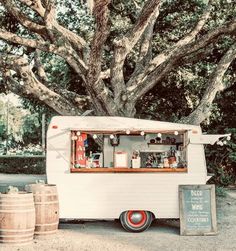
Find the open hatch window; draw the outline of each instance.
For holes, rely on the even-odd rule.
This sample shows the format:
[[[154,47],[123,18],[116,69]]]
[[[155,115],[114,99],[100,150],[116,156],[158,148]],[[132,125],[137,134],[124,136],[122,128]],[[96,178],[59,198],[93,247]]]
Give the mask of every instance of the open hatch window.
[[[186,135],[188,134],[184,131],[178,132],[154,132],[156,133],[138,132],[133,133],[131,132],[126,133],[110,132],[111,133],[103,132],[96,133],[92,132],[71,131],[71,172],[187,172],[186,150],[187,142]]]

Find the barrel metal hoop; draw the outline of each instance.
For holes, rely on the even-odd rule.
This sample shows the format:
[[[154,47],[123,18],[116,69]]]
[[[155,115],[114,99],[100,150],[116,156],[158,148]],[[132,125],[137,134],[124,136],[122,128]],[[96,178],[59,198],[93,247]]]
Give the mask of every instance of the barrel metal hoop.
[[[0,231],[9,232],[23,232],[34,231],[35,228],[32,228],[28,229],[15,229],[17,230],[9,229],[0,229]]]
[[[31,242],[33,239],[33,235],[32,238],[29,238],[21,240],[0,240],[1,243],[18,243]]]
[[[58,199],[57,201],[53,201],[45,202],[47,201],[43,202],[35,202],[35,205],[50,204],[58,204],[59,203]]]
[[[56,193],[50,193],[52,194],[48,193],[37,193],[33,194],[34,197],[41,196],[58,196],[58,194]]]
[[[12,235],[0,235],[0,238],[12,238],[23,237],[27,237],[35,235],[34,234],[34,232],[27,234]]]
[[[35,212],[35,209],[31,209],[29,210],[0,210],[0,214],[1,212],[8,213],[14,213],[19,212],[20,213],[31,212]]]
[[[18,206],[16,207],[21,206],[34,206],[34,204],[33,203],[29,203],[27,204],[0,204],[0,206],[9,207],[15,207]]]

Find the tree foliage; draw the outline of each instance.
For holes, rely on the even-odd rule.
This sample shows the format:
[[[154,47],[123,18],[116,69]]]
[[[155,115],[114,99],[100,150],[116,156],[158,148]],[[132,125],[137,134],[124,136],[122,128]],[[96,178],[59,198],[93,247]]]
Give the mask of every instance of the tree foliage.
[[[2,50],[0,65],[3,69],[2,76],[4,80],[1,86],[2,91],[10,90],[39,105],[45,104],[57,113],[67,115],[73,115],[80,114],[87,109],[93,109],[95,114],[147,117],[198,124],[204,121],[217,111],[216,97],[219,93],[233,85],[235,81],[234,73],[235,66],[234,61],[236,52],[234,34],[236,29],[235,14],[235,2],[228,0],[192,0],[188,1],[180,0],[142,0],[120,1],[113,0],[99,1],[88,1],[88,7],[85,1],[19,0],[1,0],[2,4],[0,19],[1,26],[0,33]]]
[[[222,147],[219,155],[210,147],[208,158],[215,165],[210,167],[216,174],[216,179],[223,184],[227,183],[235,172],[235,109],[236,91],[235,87],[236,53],[235,35],[236,29],[236,3],[232,0],[129,0],[80,1],[44,0],[1,0],[0,15],[0,58],[1,76],[0,91],[18,93],[23,99],[23,104],[33,113],[47,113],[49,119],[53,114],[78,115],[89,109],[93,109],[95,115],[114,115],[147,118],[196,124],[202,123],[203,128],[209,132],[225,133],[225,128],[233,132],[232,144]],[[37,118],[26,115],[25,122],[24,140],[29,143],[31,135],[38,137],[39,134]],[[4,123],[0,122],[0,128],[3,136],[6,129]],[[37,124],[33,128],[31,122]]]
[[[1,151],[7,144],[8,150],[17,146],[26,146],[30,144],[41,144],[42,121],[41,120],[42,113],[39,112],[44,110],[40,109],[37,113],[37,106],[31,106],[31,111],[35,112],[30,114],[29,110],[24,109],[21,105],[14,100],[11,100],[13,96],[9,96],[5,99],[3,95],[0,100],[0,112],[1,110],[0,119],[0,140],[1,142],[0,147]],[[30,108],[29,104],[27,108]]]

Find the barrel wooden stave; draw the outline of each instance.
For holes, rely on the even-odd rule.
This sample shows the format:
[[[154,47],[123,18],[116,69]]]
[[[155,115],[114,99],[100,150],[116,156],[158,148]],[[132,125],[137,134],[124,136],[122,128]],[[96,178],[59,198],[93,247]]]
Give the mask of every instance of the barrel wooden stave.
[[[34,234],[35,220],[35,211],[33,197],[32,193],[23,193],[21,192],[17,194],[0,194],[0,242],[6,244],[27,244],[32,242]]]
[[[34,195],[34,200],[36,213],[36,217],[35,234],[38,235],[46,235],[55,233],[58,229],[59,219],[59,205],[58,198],[57,189],[55,185],[41,184],[33,184],[26,186],[26,191],[32,191]]]

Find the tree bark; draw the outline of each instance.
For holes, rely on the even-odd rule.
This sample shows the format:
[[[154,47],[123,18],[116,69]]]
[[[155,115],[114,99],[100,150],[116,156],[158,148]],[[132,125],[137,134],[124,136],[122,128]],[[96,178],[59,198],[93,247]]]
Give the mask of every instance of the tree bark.
[[[219,92],[224,90],[227,86],[224,83],[223,78],[227,70],[231,64],[232,62],[236,57],[236,43],[234,43],[225,54],[219,62],[217,66],[214,71],[213,71],[209,80],[209,83],[197,108],[187,117],[182,119],[181,122],[187,123],[190,124],[198,125],[203,121],[208,118],[211,114],[212,105],[214,101],[216,96]]]

